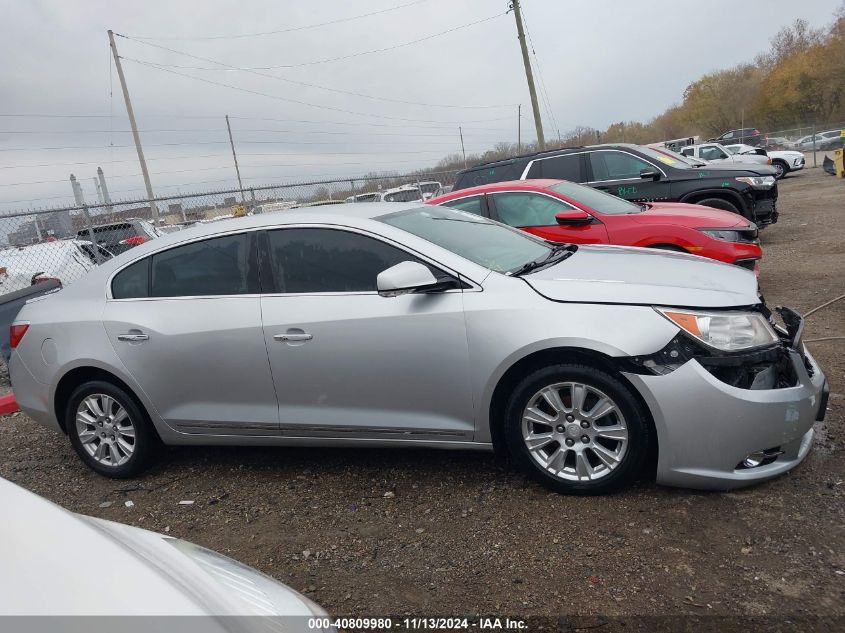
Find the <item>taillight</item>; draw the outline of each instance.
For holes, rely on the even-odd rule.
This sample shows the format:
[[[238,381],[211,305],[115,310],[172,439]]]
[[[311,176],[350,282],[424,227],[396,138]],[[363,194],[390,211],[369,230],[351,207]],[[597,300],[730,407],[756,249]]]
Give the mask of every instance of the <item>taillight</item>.
[[[9,337],[10,343],[10,347],[13,349],[17,347],[29,328],[29,323],[13,323],[10,327]]]
[[[147,241],[147,239],[145,236],[135,235],[120,241],[119,244],[123,245],[134,246],[140,245]]]

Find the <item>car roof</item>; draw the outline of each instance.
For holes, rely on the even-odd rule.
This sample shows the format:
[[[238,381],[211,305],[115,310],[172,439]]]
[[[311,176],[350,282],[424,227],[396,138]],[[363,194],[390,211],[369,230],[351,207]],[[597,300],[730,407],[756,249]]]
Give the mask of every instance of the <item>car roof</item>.
[[[512,180],[485,184],[462,189],[445,194],[441,197],[451,200],[476,194],[517,189],[528,191],[547,189],[563,181],[559,179],[527,179],[525,180]]]
[[[581,146],[576,146],[538,152],[515,156],[505,159],[500,159],[478,164],[463,171],[462,173],[469,172],[494,165],[503,165],[523,160],[534,160],[542,158],[547,158],[587,150],[622,148],[640,150],[643,146],[632,143],[608,143],[606,144],[597,144]]]

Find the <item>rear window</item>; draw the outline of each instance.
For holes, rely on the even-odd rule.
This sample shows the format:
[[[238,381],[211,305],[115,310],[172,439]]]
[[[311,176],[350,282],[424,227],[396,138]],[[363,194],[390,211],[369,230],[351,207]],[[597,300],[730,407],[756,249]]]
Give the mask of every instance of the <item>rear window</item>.
[[[137,234],[137,232],[131,223],[120,223],[103,226],[93,227],[94,238],[99,243],[117,243],[121,241]],[[78,237],[82,239],[90,239],[90,233],[88,229],[78,230]]]
[[[459,174],[456,182],[453,188],[453,191],[465,188],[492,183],[501,182],[520,179],[523,170],[525,166],[525,161],[516,161],[511,163],[483,167]]]

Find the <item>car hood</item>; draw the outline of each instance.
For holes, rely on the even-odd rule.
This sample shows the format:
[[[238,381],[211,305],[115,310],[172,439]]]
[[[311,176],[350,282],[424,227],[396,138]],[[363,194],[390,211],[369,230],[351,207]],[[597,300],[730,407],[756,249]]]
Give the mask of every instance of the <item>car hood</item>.
[[[718,172],[718,177],[757,175],[768,176],[772,176],[776,175],[776,171],[772,166],[765,164],[757,164],[748,162],[744,163],[738,162],[720,162],[716,163],[708,163],[707,165],[691,169],[692,173],[701,172]],[[697,177],[702,177],[700,173]]]
[[[630,220],[639,224],[668,224],[693,228],[719,228],[726,227],[749,226],[749,222],[738,214],[695,204],[677,203],[650,203],[644,212],[627,216]]]
[[[759,304],[757,280],[753,272],[734,265],[724,264],[698,256],[642,248],[609,246],[580,246],[572,256],[555,265],[524,276],[524,280],[541,295],[553,301],[709,308],[724,308]]]

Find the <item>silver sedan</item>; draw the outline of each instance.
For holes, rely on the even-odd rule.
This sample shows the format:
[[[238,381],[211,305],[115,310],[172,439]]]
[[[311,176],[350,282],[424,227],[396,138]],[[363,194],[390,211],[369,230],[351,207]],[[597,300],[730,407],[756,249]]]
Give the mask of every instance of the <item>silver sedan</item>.
[[[694,256],[632,248],[555,245],[465,211],[411,204],[360,204],[243,218],[188,229],[131,249],[59,292],[25,305],[12,329],[11,378],[21,409],[45,426],[68,435],[80,458],[95,471],[114,478],[135,475],[147,465],[160,444],[193,444],[424,447],[507,450],[515,462],[547,486],[565,493],[603,493],[630,483],[649,460],[659,483],[704,488],[730,488],[770,478],[798,465],[811,448],[814,421],[824,414],[827,389],[823,372],[801,343],[802,317],[783,309],[781,325],[760,299],[754,273]]]

